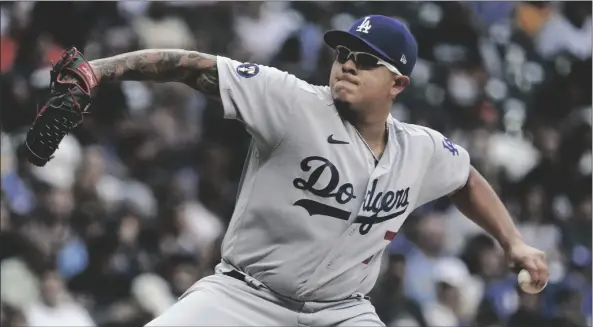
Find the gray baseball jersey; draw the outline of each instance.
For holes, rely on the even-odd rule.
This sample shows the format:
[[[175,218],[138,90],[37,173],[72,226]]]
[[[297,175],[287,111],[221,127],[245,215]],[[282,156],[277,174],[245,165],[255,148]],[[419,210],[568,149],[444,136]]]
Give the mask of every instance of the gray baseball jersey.
[[[408,215],[418,206],[448,194],[465,185],[470,167],[468,152],[430,128],[399,122],[390,116],[387,121],[388,143],[377,165],[369,149],[354,127],[340,117],[334,105],[329,87],[311,85],[285,72],[266,66],[242,63],[223,57],[218,57],[220,88],[225,117],[242,121],[253,139],[244,170],[236,207],[222,246],[222,259],[281,294],[302,301],[322,301],[342,299],[357,293],[368,293],[376,282],[384,249],[393,239]]]

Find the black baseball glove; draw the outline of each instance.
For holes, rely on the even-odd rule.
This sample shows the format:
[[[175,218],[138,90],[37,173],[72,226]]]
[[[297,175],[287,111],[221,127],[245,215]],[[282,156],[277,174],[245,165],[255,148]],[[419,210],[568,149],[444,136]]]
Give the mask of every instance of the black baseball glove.
[[[25,144],[29,152],[28,161],[37,166],[43,166],[52,159],[55,151],[64,137],[83,121],[83,117],[90,105],[94,90],[98,83],[97,79],[89,63],[77,48],[73,47],[63,53],[61,58],[52,68],[50,78],[50,97],[43,107],[38,111],[37,116],[27,135]]]

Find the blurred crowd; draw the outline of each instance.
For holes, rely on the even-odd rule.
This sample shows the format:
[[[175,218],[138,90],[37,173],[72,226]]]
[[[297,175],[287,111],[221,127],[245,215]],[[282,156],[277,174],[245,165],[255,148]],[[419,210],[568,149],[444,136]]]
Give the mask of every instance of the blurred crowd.
[[[380,317],[389,327],[466,326],[499,327],[591,327],[591,163],[591,2],[181,2],[57,2],[0,2],[1,44],[0,68],[1,92],[1,320],[2,326],[141,326],[166,309],[195,281],[212,273],[220,258],[220,243],[232,213],[241,172],[250,138],[238,122],[223,120],[220,105],[177,83],[127,82],[102,86],[82,126],[65,138],[51,163],[40,169],[27,163],[22,143],[38,107],[48,94],[49,70],[65,48],[74,45],[92,59],[145,48],[184,48],[277,67],[317,85],[326,84],[334,54],[323,44],[323,32],[328,29],[346,29],[356,18],[373,12],[396,17],[408,25],[419,43],[419,58],[408,89],[399,96],[391,111],[396,119],[437,129],[470,151],[473,165],[488,179],[511,212],[528,243],[548,253],[551,277],[545,291],[535,296],[522,293],[516,288],[516,274],[508,270],[500,246],[460,213],[444,197],[415,210],[389,248],[378,283],[370,295]]]

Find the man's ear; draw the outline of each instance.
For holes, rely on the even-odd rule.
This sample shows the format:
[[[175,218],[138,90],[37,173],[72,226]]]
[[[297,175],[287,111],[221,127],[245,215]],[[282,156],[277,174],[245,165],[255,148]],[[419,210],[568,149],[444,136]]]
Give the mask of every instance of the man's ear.
[[[408,77],[406,76],[398,76],[394,82],[392,89],[390,91],[390,95],[392,99],[396,99],[394,98],[400,93],[408,86],[410,81]]]
[[[398,76],[395,82],[395,86],[398,87],[402,88],[402,90],[408,86],[410,82],[409,77],[405,76]]]

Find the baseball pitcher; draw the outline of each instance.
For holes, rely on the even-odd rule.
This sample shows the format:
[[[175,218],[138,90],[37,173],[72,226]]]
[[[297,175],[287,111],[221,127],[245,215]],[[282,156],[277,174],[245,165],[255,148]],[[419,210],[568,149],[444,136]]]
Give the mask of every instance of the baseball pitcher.
[[[235,211],[222,246],[222,260],[214,274],[198,281],[168,310],[147,326],[383,326],[366,295],[376,283],[383,251],[394,238],[409,214],[417,207],[443,196],[449,196],[462,212],[496,238],[515,267],[527,269],[536,284],[544,284],[549,276],[544,253],[525,244],[507,211],[487,182],[471,165],[468,152],[433,129],[397,121],[389,113],[398,94],[408,86],[417,55],[417,45],[413,36],[398,20],[374,14],[360,19],[347,31],[328,31],[323,39],[336,52],[327,86],[315,86],[277,69],[193,51],[152,49],[133,52],[88,62],[76,48],[69,49],[54,67],[51,76],[52,95],[38,115],[26,138],[32,164],[42,166],[49,161],[63,137],[81,122],[97,88],[106,83],[130,80],[141,81],[180,82],[221,101],[225,118],[240,120],[252,137]]]

